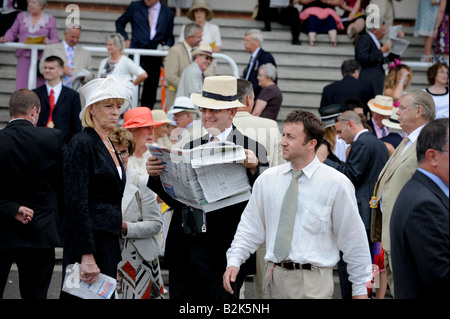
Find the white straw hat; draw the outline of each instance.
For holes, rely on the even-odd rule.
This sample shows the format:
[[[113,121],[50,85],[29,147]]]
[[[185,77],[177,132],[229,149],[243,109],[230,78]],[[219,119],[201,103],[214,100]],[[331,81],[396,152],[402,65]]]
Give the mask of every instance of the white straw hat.
[[[122,107],[127,107],[131,102],[134,86],[131,82],[126,80],[122,80],[117,77],[111,76],[105,78],[100,78],[94,79],[90,81],[81,88],[79,92],[83,97],[85,101],[85,104],[79,115],[80,119],[82,119],[84,113],[89,105],[92,105],[93,103],[107,99],[115,98],[119,98],[126,99]]]
[[[396,113],[396,109],[395,107],[393,111],[391,114],[389,119],[382,119],[382,124],[390,128],[393,128],[398,130],[402,130],[398,119],[398,115]]]
[[[232,76],[211,76],[204,79],[202,94],[192,93],[190,97],[194,104],[200,107],[211,109],[227,109],[245,106],[237,99],[237,79]]]
[[[392,97],[380,95],[376,95],[374,99],[369,100],[368,105],[371,111],[382,115],[391,115],[391,114],[393,110],[393,101]]]
[[[176,98],[173,105],[167,113],[170,116],[177,113],[185,111],[186,112],[197,113],[198,111],[191,99],[189,97],[181,96],[177,98]]]

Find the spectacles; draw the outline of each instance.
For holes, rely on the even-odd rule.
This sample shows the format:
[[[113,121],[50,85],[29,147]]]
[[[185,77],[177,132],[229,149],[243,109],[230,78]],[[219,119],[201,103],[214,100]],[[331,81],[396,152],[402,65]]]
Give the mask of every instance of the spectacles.
[[[126,150],[124,150],[120,152],[119,153],[118,155],[122,158],[128,158],[130,155],[128,151]]]

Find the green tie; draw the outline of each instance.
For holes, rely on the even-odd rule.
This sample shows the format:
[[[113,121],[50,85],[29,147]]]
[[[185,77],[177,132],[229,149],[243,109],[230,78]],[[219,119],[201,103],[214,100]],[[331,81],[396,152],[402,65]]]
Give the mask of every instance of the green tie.
[[[298,188],[298,180],[302,174],[302,170],[298,171],[292,170],[292,179],[284,197],[283,203],[281,208],[279,221],[277,233],[274,246],[274,254],[278,262],[282,261],[288,257],[290,249],[293,231],[295,216],[297,208]]]

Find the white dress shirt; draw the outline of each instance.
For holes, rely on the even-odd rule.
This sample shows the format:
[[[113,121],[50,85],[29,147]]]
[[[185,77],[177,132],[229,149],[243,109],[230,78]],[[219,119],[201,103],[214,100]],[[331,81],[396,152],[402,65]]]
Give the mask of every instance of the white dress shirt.
[[[298,181],[298,203],[290,252],[287,259],[302,264],[308,263],[320,267],[334,267],[339,260],[339,250],[343,251],[350,280],[353,284],[353,295],[367,295],[366,283],[371,275],[371,259],[366,232],[358,211],[354,187],[348,178],[336,170],[320,162],[317,157],[303,169],[303,174]],[[227,266],[234,266],[239,267],[265,240],[266,244],[265,261],[279,262],[274,255],[273,250],[283,198],[291,180],[291,166],[289,162],[278,166],[267,169],[255,182],[250,200],[243,214],[231,246],[227,253]]]

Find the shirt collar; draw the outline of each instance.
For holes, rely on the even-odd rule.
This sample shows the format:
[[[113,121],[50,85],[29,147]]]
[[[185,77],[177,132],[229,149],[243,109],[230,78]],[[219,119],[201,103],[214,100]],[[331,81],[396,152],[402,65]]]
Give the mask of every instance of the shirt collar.
[[[371,37],[375,43],[378,49],[382,48],[381,47],[381,46],[380,42],[372,32],[368,32],[368,33]]]
[[[306,175],[308,179],[311,179],[316,170],[323,164],[320,161],[316,155],[315,157],[307,166],[302,169],[304,175]],[[290,162],[288,162],[287,165],[283,166],[280,170],[282,174],[291,173],[289,172],[293,169]]]
[[[436,175],[426,170],[419,167],[418,170],[419,171],[426,175],[428,177],[434,182],[435,182],[440,189],[445,193],[448,198],[449,196],[449,187]]]
[[[232,130],[232,126],[230,126],[230,127],[226,129],[218,135],[215,137],[217,138],[221,141],[223,142],[227,141],[227,137],[228,137]],[[209,139],[214,136],[212,134],[209,134]]]
[[[355,142],[359,137],[362,133],[367,132],[368,132],[368,129],[364,129],[360,131],[355,135],[355,136],[353,141]]]
[[[67,53],[68,51],[69,45],[67,44],[65,40],[63,40],[63,44],[66,51]],[[72,47],[75,52],[76,47],[75,45],[74,47]]]
[[[52,88],[54,91],[55,96],[59,96],[60,91],[61,93],[62,88],[62,84],[60,81],[58,84],[53,87],[49,86],[48,83],[46,83],[47,93],[49,95]]]
[[[426,124],[425,124],[421,126],[416,129],[408,135],[407,136],[409,139],[411,143],[412,143],[416,141],[421,131]]]

